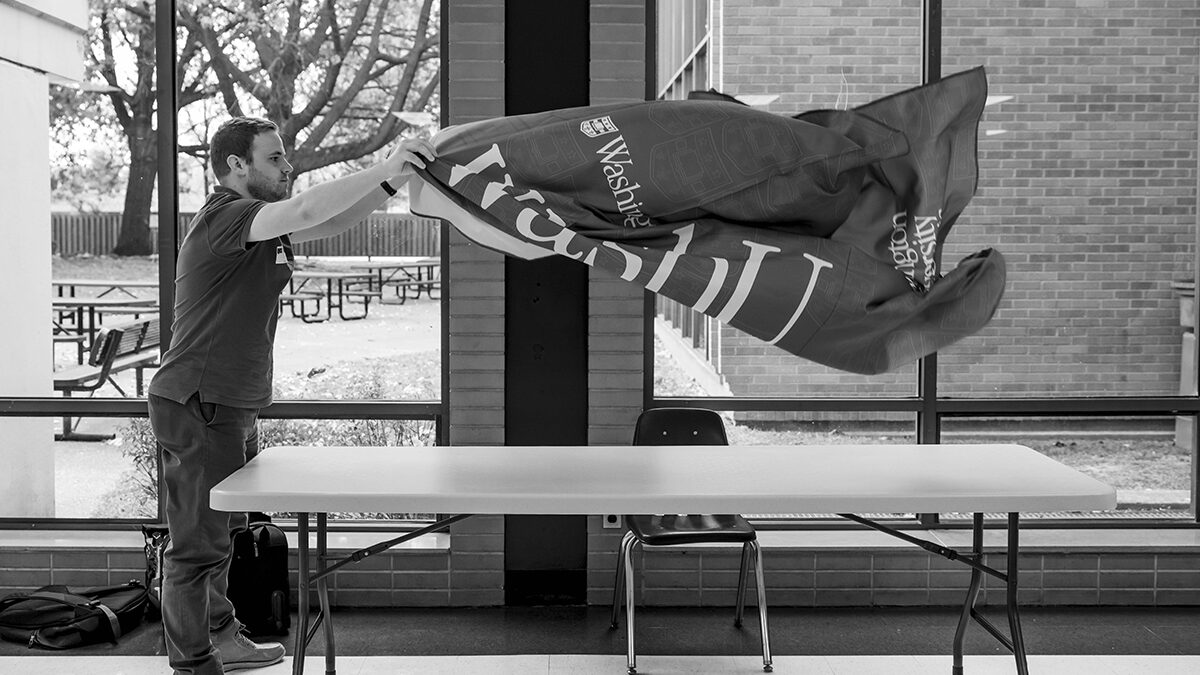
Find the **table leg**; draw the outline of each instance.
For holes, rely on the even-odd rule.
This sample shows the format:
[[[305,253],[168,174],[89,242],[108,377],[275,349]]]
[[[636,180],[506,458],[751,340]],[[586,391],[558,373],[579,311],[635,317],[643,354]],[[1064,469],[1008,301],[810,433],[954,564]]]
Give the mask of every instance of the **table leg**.
[[[96,308],[92,306],[88,308],[88,332],[90,340],[94,340],[97,333],[97,321]]]
[[[335,675],[336,671],[335,659],[336,654],[334,634],[328,592],[327,576],[322,575],[317,582],[318,601],[320,605],[319,614],[322,618],[324,624],[326,675]],[[317,513],[318,570],[322,572],[326,569],[328,556],[327,543],[327,513]]]
[[[1018,675],[1028,675],[1028,667],[1019,615],[1018,598],[1019,554],[1019,513],[1008,513],[1008,528],[1006,602],[1010,633]]]
[[[297,514],[298,534],[298,600],[297,623],[295,637],[295,646],[293,652],[293,675],[303,675],[308,630],[308,611],[309,577],[310,571],[308,550],[309,544],[309,526],[308,513],[301,512]]]
[[[982,580],[982,572],[977,568],[973,567],[968,592],[964,602],[954,637],[953,652],[952,675],[963,675],[963,646],[966,630],[974,610]],[[982,562],[983,521],[983,513],[975,513],[973,523],[973,533],[972,554],[978,561]]]

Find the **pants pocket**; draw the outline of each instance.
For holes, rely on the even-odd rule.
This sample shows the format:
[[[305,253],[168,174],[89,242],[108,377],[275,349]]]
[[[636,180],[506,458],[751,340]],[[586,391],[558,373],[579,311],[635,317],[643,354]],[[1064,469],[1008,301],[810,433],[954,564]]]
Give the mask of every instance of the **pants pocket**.
[[[197,392],[191,399],[195,406],[199,416],[207,426],[211,426],[216,420],[218,408],[217,404],[203,401]]]

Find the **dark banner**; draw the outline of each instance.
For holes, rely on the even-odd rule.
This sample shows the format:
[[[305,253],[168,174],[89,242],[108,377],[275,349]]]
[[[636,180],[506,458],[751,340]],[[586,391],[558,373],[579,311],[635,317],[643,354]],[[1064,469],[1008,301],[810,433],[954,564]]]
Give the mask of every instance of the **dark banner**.
[[[992,318],[1006,282],[1003,258],[990,248],[968,257],[947,273],[941,269],[941,249],[949,230],[976,190],[976,135],[987,92],[984,70],[977,68],[846,111],[819,110],[786,118],[722,100],[657,101],[585,107],[483,121],[445,129],[434,139],[440,158],[412,182],[412,212],[446,219],[476,243],[526,259],[558,254],[604,270],[684,304],[794,354],[842,370],[870,375],[891,370],[976,332]]]

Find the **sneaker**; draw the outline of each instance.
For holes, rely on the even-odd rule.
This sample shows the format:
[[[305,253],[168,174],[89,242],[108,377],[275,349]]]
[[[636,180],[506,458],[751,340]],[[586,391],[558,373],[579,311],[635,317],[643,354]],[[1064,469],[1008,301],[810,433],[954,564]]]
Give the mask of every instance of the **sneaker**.
[[[225,672],[237,670],[264,667],[280,662],[285,654],[285,648],[280,643],[254,643],[239,630],[227,630],[222,634],[213,634],[213,644],[219,655]]]

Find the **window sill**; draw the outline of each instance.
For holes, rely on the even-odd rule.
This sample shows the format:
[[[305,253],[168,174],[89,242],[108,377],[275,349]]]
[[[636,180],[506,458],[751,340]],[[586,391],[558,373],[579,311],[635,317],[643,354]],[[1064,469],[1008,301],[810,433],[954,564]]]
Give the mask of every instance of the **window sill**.
[[[1025,528],[1020,531],[1020,546],[1023,553],[1065,552],[1072,553],[1097,553],[1160,552],[1187,553],[1200,551],[1200,528],[1161,529],[1043,529]],[[788,548],[814,550],[880,549],[915,549],[913,545],[884,533],[868,530],[759,531],[759,540],[764,548]],[[908,530],[908,534],[963,551],[971,547],[972,533],[969,529],[950,530]],[[1007,531],[1003,529],[987,529],[984,533],[984,547],[990,550],[1007,548]]]
[[[1028,529],[1020,533],[1022,552],[1143,552],[1147,553],[1164,552],[1183,553],[1200,552],[1200,529],[1191,528],[1169,529]],[[70,549],[141,550],[145,540],[140,532],[68,530],[10,531],[0,531],[0,549]],[[764,548],[819,550],[901,550],[914,548],[911,544],[880,532],[852,530],[767,531],[759,531],[759,539]],[[329,535],[330,551],[355,551],[386,539],[392,534],[381,532],[336,532]],[[970,530],[914,531],[910,534],[961,550],[969,548],[972,539]],[[450,534],[435,533],[413,539],[391,549],[418,552],[444,551],[450,549]],[[1002,529],[988,529],[984,535],[985,547],[992,549],[1006,546],[1006,532]],[[296,548],[296,532],[287,532],[290,548]]]
[[[123,531],[51,530],[23,531],[0,531],[0,549],[99,549],[108,551],[117,550],[143,550],[145,540],[140,531],[130,532]],[[352,552],[372,545],[396,535],[390,532],[355,532],[337,533],[328,534],[329,551]],[[445,533],[433,533],[397,545],[390,550],[403,550],[417,552],[427,552],[450,549],[450,535]],[[291,550],[296,550],[297,541],[295,532],[285,530]],[[315,551],[315,538],[310,538],[312,546],[309,550]]]

